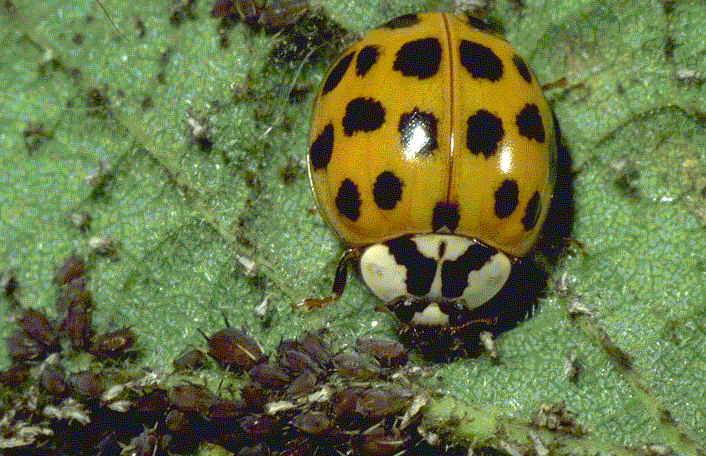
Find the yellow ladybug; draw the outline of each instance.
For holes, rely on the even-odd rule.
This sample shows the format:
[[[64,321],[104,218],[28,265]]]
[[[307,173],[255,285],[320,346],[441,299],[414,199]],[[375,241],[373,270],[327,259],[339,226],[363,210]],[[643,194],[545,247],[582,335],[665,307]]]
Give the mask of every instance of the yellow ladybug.
[[[324,79],[315,102],[308,141],[308,165],[311,184],[320,215],[341,241],[350,248],[339,263],[331,297],[316,302],[320,305],[340,296],[345,286],[348,260],[357,257],[363,282],[405,324],[444,327],[464,325],[467,312],[489,301],[504,286],[516,261],[528,254],[536,242],[548,210],[555,180],[556,144],[552,113],[532,71],[510,42],[484,29],[481,22],[442,13],[404,15],[374,30],[343,53]]]

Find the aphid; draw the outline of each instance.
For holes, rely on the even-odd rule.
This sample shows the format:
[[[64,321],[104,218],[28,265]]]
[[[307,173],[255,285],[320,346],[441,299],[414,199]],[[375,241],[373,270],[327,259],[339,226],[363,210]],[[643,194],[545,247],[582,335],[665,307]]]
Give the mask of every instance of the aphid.
[[[333,364],[340,376],[346,378],[354,378],[363,381],[368,381],[380,376],[381,368],[367,360],[351,353],[341,352],[333,357]]]
[[[45,353],[46,347],[42,344],[25,333],[21,331],[17,331],[10,334],[5,340],[6,351],[8,356],[17,360],[28,360],[37,358],[41,356]]]
[[[66,315],[71,308],[78,308],[85,309],[89,307],[91,303],[90,294],[86,288],[86,283],[84,278],[77,278],[60,288],[60,293],[57,302],[57,312],[60,317]]]
[[[112,176],[112,167],[108,164],[102,161],[99,161],[97,166],[93,170],[91,173],[84,177],[83,181],[85,185],[92,187],[102,187]]]
[[[193,370],[203,366],[205,363],[205,354],[201,350],[195,349],[187,349],[176,357],[173,361],[173,367],[175,372]]]
[[[133,346],[137,337],[131,329],[127,328],[122,328],[96,337],[90,347],[89,352],[99,358],[113,357],[118,357]]]
[[[311,411],[306,411],[296,416],[292,421],[292,425],[296,428],[308,434],[319,435],[326,433],[333,427],[333,423],[323,412]]]
[[[313,391],[317,385],[317,377],[312,372],[308,371],[303,373],[302,373],[295,378],[286,389],[286,394],[290,396],[298,396],[303,394],[307,394]]]
[[[23,310],[19,320],[20,325],[22,328],[30,337],[48,347],[54,347],[57,343],[57,335],[53,326],[49,321],[45,314],[30,307],[23,309]]]
[[[74,391],[88,398],[97,398],[101,396],[105,390],[105,386],[104,381],[101,375],[97,373],[88,371],[82,371],[82,372],[71,374],[69,376],[69,382],[73,387]]]
[[[358,338],[355,342],[355,350],[361,353],[365,353],[376,359],[382,367],[395,368],[404,365],[408,362],[408,354],[405,348],[400,342],[384,338],[367,338],[369,339]]]
[[[263,352],[258,342],[254,339],[243,332],[230,327],[227,327],[216,332],[209,337],[202,333],[208,342],[209,350],[209,355],[222,364],[248,370],[258,363],[263,359]]]
[[[256,438],[261,438],[265,436],[270,435],[279,430],[279,421],[277,418],[264,414],[251,414],[240,421],[240,426],[246,433],[251,435]]]
[[[88,346],[92,333],[92,312],[83,306],[75,305],[70,307],[65,318],[62,323],[62,328],[67,334],[71,342],[72,347],[76,350],[82,350]]]
[[[278,361],[280,365],[294,375],[296,375],[309,372],[317,376],[323,375],[326,371],[322,367],[311,358],[308,354],[298,350],[278,350]]]
[[[259,383],[264,387],[273,388],[281,388],[288,384],[291,380],[291,377],[278,366],[274,366],[267,363],[261,363],[250,369],[248,373],[251,379]]]
[[[12,270],[7,270],[0,272],[0,294],[4,295],[9,297],[13,295],[17,288],[17,281],[15,276]]]
[[[71,226],[83,232],[87,231],[91,228],[89,227],[91,219],[90,214],[86,211],[79,211],[77,212],[72,212],[69,216],[69,222]]]
[[[22,363],[17,363],[10,366],[10,368],[6,371],[0,371],[0,383],[8,387],[16,386],[24,382],[29,378],[30,374],[29,369],[29,365]]]
[[[199,385],[190,384],[186,385],[178,385],[173,387],[169,392],[169,397],[173,405],[178,409],[182,411],[197,411],[203,413],[215,402],[216,398],[214,394],[209,391],[206,387]]]
[[[167,411],[170,405],[170,401],[164,391],[158,389],[153,391],[146,393],[135,402],[134,407],[135,410],[141,413],[156,413],[161,414]]]
[[[46,130],[43,123],[39,122],[27,122],[23,135],[25,147],[30,154],[40,148],[43,143],[50,139],[50,135]]]
[[[84,256],[73,253],[65,259],[62,265],[58,270],[54,278],[54,283],[60,286],[63,286],[68,284],[74,280],[83,276],[86,272],[86,266]]]
[[[97,236],[90,236],[86,241],[86,245],[91,251],[104,255],[111,255],[115,254],[120,243],[110,238],[101,237]]]
[[[47,366],[41,373],[40,378],[41,384],[45,391],[54,396],[63,396],[69,393],[69,386],[66,381],[64,372],[58,365]]]
[[[212,141],[210,138],[210,129],[208,126],[206,118],[197,118],[191,109],[186,109],[185,122],[189,130],[191,138],[199,147],[203,151],[207,151],[211,149],[213,145]]]
[[[332,354],[330,346],[319,334],[304,330],[300,335],[298,339],[301,349],[307,353],[317,363],[322,366],[327,366],[331,362]]]
[[[392,456],[396,454],[400,451],[400,447],[408,440],[408,436],[403,436],[398,433],[388,432],[382,426],[374,426],[360,434],[351,436],[351,447],[354,456]]]
[[[405,392],[395,388],[382,388],[372,387],[364,390],[359,394],[353,411],[365,417],[374,418],[380,418],[387,415],[397,414],[406,408],[411,403],[411,395]]]

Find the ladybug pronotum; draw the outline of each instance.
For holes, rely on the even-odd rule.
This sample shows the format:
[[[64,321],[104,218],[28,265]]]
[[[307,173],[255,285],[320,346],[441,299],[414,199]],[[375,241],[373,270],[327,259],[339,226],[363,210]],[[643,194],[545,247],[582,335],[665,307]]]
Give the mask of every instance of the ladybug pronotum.
[[[402,15],[375,30],[344,52],[324,79],[315,102],[308,141],[308,166],[312,188],[320,214],[337,237],[350,248],[343,256],[336,273],[331,297],[308,302],[317,306],[339,297],[345,286],[348,260],[358,259],[361,277],[367,286],[403,324],[448,327],[465,325],[469,311],[489,301],[503,288],[514,265],[531,251],[537,240],[551,201],[556,169],[556,145],[553,118],[539,84],[525,61],[508,41],[484,29],[482,22],[441,13]]]

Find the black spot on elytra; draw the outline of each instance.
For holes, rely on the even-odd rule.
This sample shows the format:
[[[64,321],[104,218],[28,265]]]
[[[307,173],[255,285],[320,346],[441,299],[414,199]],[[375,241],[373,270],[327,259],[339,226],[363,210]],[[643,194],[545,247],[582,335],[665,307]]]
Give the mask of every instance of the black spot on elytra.
[[[530,199],[526,207],[524,216],[521,220],[525,231],[529,231],[533,229],[537,223],[540,212],[540,197],[539,193],[535,191],[533,195]]]
[[[353,51],[342,58],[334,67],[327,78],[322,88],[321,95],[325,95],[332,90],[339,84],[351,63],[352,59],[354,55]]]
[[[385,110],[380,102],[370,98],[364,98],[360,97],[352,100],[346,105],[346,112],[342,120],[343,129],[346,136],[350,136],[354,133],[359,131],[368,132],[373,131],[381,127],[385,121]]]
[[[341,214],[354,222],[359,218],[361,202],[359,193],[356,185],[349,179],[345,179],[341,184],[338,190],[336,198],[335,197],[336,206],[340,214]]]
[[[502,140],[504,136],[504,130],[502,122],[500,118],[489,112],[481,109],[467,119],[466,145],[469,151],[476,155],[482,153],[486,159],[493,155],[497,152],[499,144]]]
[[[514,54],[512,58],[513,63],[522,77],[527,83],[531,83],[532,79],[531,73],[527,65],[520,55]]]
[[[516,123],[518,127],[520,135],[521,135],[529,139],[534,139],[541,143],[545,142],[545,133],[541,117],[537,105],[533,104],[526,104],[525,106],[516,117]]]
[[[328,165],[332,154],[334,139],[334,133],[332,124],[327,124],[311,145],[309,152],[309,157],[311,165],[314,171],[324,168]]]
[[[381,26],[381,28],[396,29],[411,27],[419,23],[421,18],[416,14],[407,14],[396,18],[391,20],[385,24]]]
[[[505,179],[498,190],[494,193],[495,201],[494,210],[497,217],[500,218],[505,218],[512,214],[515,210],[518,204],[519,189],[516,181]]]
[[[429,78],[435,75],[439,68],[441,56],[441,46],[437,38],[425,38],[404,43],[398,51],[392,68],[406,76],[415,76],[421,79]]]
[[[437,264],[435,259],[426,257],[420,253],[410,236],[403,236],[398,238],[383,242],[389,249],[390,254],[394,256],[396,263],[406,267],[406,285],[407,291],[410,295],[419,296],[426,296],[429,292],[436,272]]]
[[[356,59],[356,75],[360,77],[364,76],[367,72],[376,62],[379,55],[378,47],[374,45],[366,46],[360,50]]]
[[[465,289],[468,287],[468,276],[471,271],[476,271],[481,269],[497,251],[493,248],[477,244],[473,244],[463,254],[453,261],[444,261],[441,266],[441,282],[442,280],[441,292],[444,297],[451,299],[460,297]]]
[[[419,111],[416,107],[411,112],[401,114],[398,126],[398,131],[400,134],[400,142],[403,152],[406,157],[424,157],[430,155],[432,151],[438,148],[437,135],[437,119],[433,114]]]
[[[435,232],[439,231],[441,228],[446,227],[450,233],[453,233],[457,227],[460,217],[458,209],[458,205],[454,203],[441,202],[436,204],[433,212],[432,229]]]
[[[503,63],[491,49],[478,43],[473,42],[466,40],[462,40],[459,49],[461,65],[475,78],[480,78],[487,79],[494,82],[500,79],[503,73]]]
[[[375,203],[380,209],[387,210],[393,209],[401,198],[402,183],[396,175],[389,171],[385,171],[379,174],[373,186],[373,191],[372,191]]]

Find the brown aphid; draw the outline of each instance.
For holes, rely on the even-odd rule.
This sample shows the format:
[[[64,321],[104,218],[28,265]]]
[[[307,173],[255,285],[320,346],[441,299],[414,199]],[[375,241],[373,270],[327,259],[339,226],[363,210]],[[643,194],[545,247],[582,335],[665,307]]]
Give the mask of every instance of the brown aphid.
[[[252,367],[248,373],[251,379],[257,382],[264,387],[271,388],[282,388],[291,381],[291,377],[287,374],[278,366],[274,366],[267,363],[262,363]]]
[[[60,289],[60,293],[57,302],[57,312],[61,319],[61,316],[66,316],[69,309],[78,307],[85,309],[89,307],[91,303],[90,294],[86,287],[85,278],[77,278],[64,285]]]
[[[333,357],[333,364],[341,377],[348,378],[354,378],[359,380],[366,381],[379,377],[382,371],[380,367],[365,359],[351,353],[342,352]]]
[[[223,422],[234,418],[239,418],[243,416],[243,407],[235,402],[226,399],[216,398],[203,415],[207,420]]]
[[[333,427],[333,423],[323,412],[313,411],[307,411],[296,416],[292,421],[292,425],[296,428],[308,434],[319,435],[326,433]]]
[[[257,341],[243,332],[230,327],[218,331],[209,337],[202,333],[208,342],[209,350],[209,355],[222,364],[244,369],[249,369],[263,360],[263,353]]]
[[[382,367],[395,368],[405,365],[408,361],[408,354],[403,345],[399,342],[394,340],[383,338],[357,338],[355,344],[354,348],[357,352],[368,354],[377,360]]]
[[[58,270],[53,280],[56,285],[63,286],[68,284],[72,281],[81,277],[85,274],[86,270],[85,260],[83,256],[73,253],[65,259],[62,265]]]
[[[65,379],[66,377],[62,369],[56,365],[48,366],[40,373],[40,381],[42,386],[47,393],[54,396],[64,396],[68,394],[69,390],[69,386]]]
[[[359,395],[363,394],[364,388],[360,387],[349,387],[335,394],[332,401],[331,411],[335,419],[340,419],[349,416],[355,410]]]
[[[88,114],[98,115],[103,113],[110,103],[110,100],[107,95],[108,88],[106,85],[102,87],[90,87],[85,90],[83,94],[83,97],[88,108]]]
[[[172,403],[176,408],[182,411],[198,411],[203,414],[217,399],[205,386],[191,384],[174,386],[169,392],[169,396]]]
[[[69,382],[73,387],[75,392],[89,398],[98,398],[105,390],[104,380],[100,374],[88,371],[78,372],[69,376]]]
[[[114,358],[119,356],[134,345],[137,336],[128,328],[123,328],[96,337],[89,350],[89,353],[99,358],[113,357]]]
[[[409,406],[411,399],[410,395],[396,389],[391,388],[387,389],[372,387],[366,389],[358,395],[354,410],[353,411],[362,416],[370,418],[381,418],[388,415],[397,414]]]
[[[187,349],[178,355],[173,361],[173,368],[175,372],[194,370],[205,365],[205,354],[201,350],[195,349]]]
[[[280,352],[278,347],[278,361],[281,366],[289,371],[294,375],[298,375],[303,373],[310,372],[317,376],[322,376],[326,370],[317,363],[305,352],[297,350],[284,350]]]
[[[235,4],[233,0],[216,0],[213,5],[209,13],[210,16],[216,18],[220,18],[235,12]]]
[[[87,348],[92,334],[92,312],[81,306],[73,306],[69,308],[66,318],[61,326],[70,339],[72,347],[76,350],[81,350]]]
[[[134,410],[141,413],[164,413],[169,409],[170,403],[165,392],[161,390],[155,390],[144,395],[135,401],[134,406]]]
[[[269,0],[260,11],[257,23],[270,31],[275,31],[292,25],[309,10],[309,4],[307,0]]]
[[[277,418],[263,414],[250,414],[240,421],[240,427],[247,433],[256,438],[258,438],[270,435],[279,430],[280,424]]]
[[[4,295],[9,297],[13,295],[17,288],[17,283],[16,278],[12,270],[8,270],[0,272],[0,294]]]
[[[50,138],[50,134],[46,130],[43,123],[39,122],[27,122],[25,129],[23,132],[23,138],[26,150],[30,153],[40,148],[42,144]]]
[[[286,394],[291,396],[295,396],[309,393],[314,390],[317,384],[317,378],[312,372],[308,371],[301,374],[293,380],[291,384],[286,388]]]
[[[13,365],[6,371],[0,371],[0,383],[8,387],[16,386],[25,382],[29,378],[30,374],[29,370],[30,368],[28,364],[22,363],[18,363]]]
[[[57,344],[58,338],[54,328],[44,313],[30,307],[24,308],[18,321],[23,330],[32,338],[37,341],[48,347],[52,347]]]
[[[12,358],[18,360],[27,360],[34,359],[41,356],[45,353],[46,347],[42,344],[25,333],[21,331],[15,331],[5,338],[5,343],[7,355]]]
[[[165,419],[165,424],[171,434],[176,435],[180,435],[185,433],[189,429],[190,425],[190,421],[182,411],[176,410],[170,410]]]
[[[266,400],[261,387],[252,384],[244,385],[241,391],[241,397],[245,402],[246,407],[251,410],[255,412],[261,412],[265,409],[263,407],[266,401]]]
[[[350,444],[354,456],[391,456],[397,453],[402,445],[407,441],[409,437],[400,435],[392,432],[388,433],[384,428],[379,426],[359,434],[351,436],[351,440]]]
[[[332,357],[332,352],[329,344],[318,334],[306,330],[301,333],[298,340],[302,350],[309,354],[311,358],[321,366],[326,366],[330,364]]]

